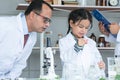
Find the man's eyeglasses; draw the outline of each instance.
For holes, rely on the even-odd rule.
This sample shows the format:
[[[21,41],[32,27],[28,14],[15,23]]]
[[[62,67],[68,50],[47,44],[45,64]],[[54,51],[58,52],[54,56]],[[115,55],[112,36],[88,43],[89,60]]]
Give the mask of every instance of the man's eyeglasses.
[[[45,24],[50,23],[51,23],[51,19],[46,17],[42,15],[37,13],[38,12],[33,12],[44,19],[44,23],[47,23]]]

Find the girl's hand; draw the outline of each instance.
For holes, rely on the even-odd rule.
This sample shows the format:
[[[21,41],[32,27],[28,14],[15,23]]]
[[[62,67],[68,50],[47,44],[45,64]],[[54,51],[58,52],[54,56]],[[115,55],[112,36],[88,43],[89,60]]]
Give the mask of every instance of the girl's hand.
[[[100,69],[105,69],[105,63],[103,61],[99,61],[101,62],[98,62],[98,65]]]
[[[87,39],[83,38],[79,38],[78,41],[78,45],[81,46],[85,46],[83,45],[87,44]]]

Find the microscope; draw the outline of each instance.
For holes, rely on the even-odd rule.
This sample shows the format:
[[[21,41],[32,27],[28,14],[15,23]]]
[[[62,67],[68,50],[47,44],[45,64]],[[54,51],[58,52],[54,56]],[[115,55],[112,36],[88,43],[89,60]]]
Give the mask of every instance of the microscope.
[[[54,64],[54,58],[53,54],[54,54],[51,47],[47,47],[46,49],[45,47],[45,53],[44,51],[45,55],[44,60],[44,64],[43,68],[46,68],[47,70],[47,74],[43,76],[40,76],[40,79],[51,80],[60,80],[58,75],[55,74],[55,70],[54,67],[55,69]]]

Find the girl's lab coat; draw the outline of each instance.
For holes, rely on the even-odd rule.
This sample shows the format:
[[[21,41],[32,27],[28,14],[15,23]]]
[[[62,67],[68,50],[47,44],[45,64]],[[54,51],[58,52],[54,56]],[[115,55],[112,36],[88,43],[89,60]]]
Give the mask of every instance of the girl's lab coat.
[[[88,80],[90,79],[86,77],[90,74],[89,73],[91,74],[91,72],[89,72],[90,66],[93,65],[97,66],[96,69],[97,74],[96,72],[96,74],[92,74],[94,75],[98,74],[99,77],[100,75],[97,71],[97,70],[100,71],[100,70],[97,69],[99,69],[97,63],[98,62],[103,59],[101,57],[101,56],[96,46],[96,43],[91,39],[85,36],[83,37],[86,38],[88,41],[86,45],[85,43],[83,50],[78,52],[79,53],[75,52],[74,47],[74,46],[76,42],[73,37],[71,33],[70,32],[67,36],[59,40],[60,53],[60,57],[62,61],[63,65],[62,79],[65,80]]]
[[[25,46],[24,45],[24,37],[23,28],[22,24],[21,15],[23,15],[21,12],[18,16],[8,17],[0,17],[0,79],[3,78],[15,78],[19,76],[20,76],[20,75],[22,71],[26,66],[26,62],[31,53],[33,47],[36,41],[36,33],[34,32],[30,33],[29,37]]]

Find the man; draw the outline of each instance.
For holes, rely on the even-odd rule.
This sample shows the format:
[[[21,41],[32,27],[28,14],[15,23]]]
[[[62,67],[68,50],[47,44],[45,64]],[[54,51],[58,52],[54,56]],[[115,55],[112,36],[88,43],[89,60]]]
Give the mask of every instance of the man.
[[[101,32],[102,33],[106,35],[105,39],[107,40],[105,41],[114,42],[116,43],[115,50],[115,56],[120,56],[120,26],[116,23],[111,23],[109,26],[110,32],[113,34],[117,34],[117,37],[116,38],[111,35],[110,33],[105,30],[104,25],[104,23],[103,25],[100,21],[99,24],[99,28]]]
[[[37,35],[36,36],[36,32],[40,33],[44,31],[50,24],[50,19],[52,15],[52,12],[53,8],[47,3],[41,0],[34,0],[28,7],[25,13],[21,13],[16,17],[17,16],[9,17],[1,17],[0,20],[1,24],[0,29],[0,79],[5,78],[16,78],[20,76],[22,72],[22,71],[26,66],[26,62],[32,51],[32,49],[35,44]],[[28,37],[27,41],[25,40],[24,42],[24,35],[29,35],[26,37]]]

